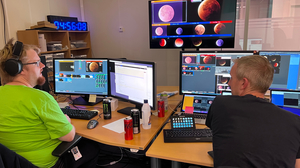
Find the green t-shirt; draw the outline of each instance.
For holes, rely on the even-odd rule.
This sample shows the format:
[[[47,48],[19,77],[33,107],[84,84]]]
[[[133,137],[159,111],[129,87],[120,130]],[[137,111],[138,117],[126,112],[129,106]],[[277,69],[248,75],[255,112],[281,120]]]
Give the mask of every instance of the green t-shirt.
[[[52,152],[61,142],[58,138],[68,134],[73,128],[60,109],[59,105],[51,95],[45,92],[25,86],[7,85],[0,87],[0,143],[24,157],[38,167],[52,167],[57,161],[59,157],[52,156]]]

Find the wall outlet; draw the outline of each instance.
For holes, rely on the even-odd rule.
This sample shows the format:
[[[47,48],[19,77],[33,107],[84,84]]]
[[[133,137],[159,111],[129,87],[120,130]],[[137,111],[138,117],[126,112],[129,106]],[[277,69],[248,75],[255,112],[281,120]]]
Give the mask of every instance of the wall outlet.
[[[119,32],[123,32],[124,31],[122,26],[119,27]]]

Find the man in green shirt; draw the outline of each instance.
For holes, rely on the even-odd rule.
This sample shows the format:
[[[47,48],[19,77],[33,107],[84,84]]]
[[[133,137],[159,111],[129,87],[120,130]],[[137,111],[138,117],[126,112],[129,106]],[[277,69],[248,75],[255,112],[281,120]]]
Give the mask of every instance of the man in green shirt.
[[[51,155],[52,151],[63,141],[73,141],[75,134],[75,129],[71,122],[70,118],[62,113],[59,106],[53,97],[46,92],[32,88],[37,85],[41,85],[45,83],[45,79],[42,75],[42,72],[45,65],[40,62],[40,57],[38,56],[39,50],[36,46],[28,45],[12,45],[12,38],[1,51],[0,54],[0,73],[2,86],[0,88],[0,143],[19,154],[38,167],[53,167],[58,162],[59,158]],[[17,68],[13,66],[18,64]],[[19,50],[20,52],[16,54]]]

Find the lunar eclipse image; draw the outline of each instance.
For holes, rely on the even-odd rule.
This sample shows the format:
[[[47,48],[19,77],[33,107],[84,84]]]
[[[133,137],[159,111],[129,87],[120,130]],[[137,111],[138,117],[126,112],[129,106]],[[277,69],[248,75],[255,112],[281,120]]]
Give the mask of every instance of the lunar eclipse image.
[[[181,35],[183,33],[183,29],[180,27],[179,26],[176,30],[176,34],[179,35]]]
[[[191,57],[186,57],[185,59],[185,63],[191,63],[192,61]]]
[[[166,46],[167,43],[165,39],[161,39],[159,42],[159,45],[162,47]]]
[[[155,30],[156,35],[158,35],[159,36],[163,34],[163,29],[161,27],[157,27]]]
[[[217,66],[230,66],[230,60],[229,59],[225,59],[217,58]]]
[[[218,81],[222,84],[227,84],[229,82],[230,78],[228,77],[219,76],[221,77],[219,78],[220,80]]]
[[[273,67],[278,67],[279,65],[279,63],[275,63],[274,62]]]
[[[225,24],[221,23],[219,23],[215,25],[214,27],[214,31],[217,35],[218,34],[223,30],[226,28]]]
[[[205,30],[205,27],[202,25],[200,24],[196,26],[195,29],[194,29],[196,34],[199,35],[200,35],[204,34]]]
[[[174,8],[173,10],[172,6],[168,5],[164,5],[159,9],[158,13],[159,19],[164,22],[170,22],[173,18],[175,13],[174,12]]]
[[[185,56],[182,58],[182,62],[183,64],[187,64],[196,63],[196,58],[194,57],[189,56]]]
[[[215,57],[211,56],[201,56],[200,59],[200,64],[215,64]]]
[[[198,16],[204,21],[221,20],[219,19],[220,15],[220,7],[221,9],[219,2],[215,0],[205,0],[201,2],[198,8]]]
[[[91,62],[88,66],[88,70],[91,72],[99,72],[99,64],[96,62]]]
[[[218,39],[216,42],[216,45],[219,47],[223,46],[224,42],[222,39]]]
[[[178,47],[182,47],[184,42],[183,41],[181,38],[177,38],[175,41],[175,46]]]
[[[202,43],[202,39],[194,38],[196,39],[192,39],[192,42],[194,46],[199,47]]]

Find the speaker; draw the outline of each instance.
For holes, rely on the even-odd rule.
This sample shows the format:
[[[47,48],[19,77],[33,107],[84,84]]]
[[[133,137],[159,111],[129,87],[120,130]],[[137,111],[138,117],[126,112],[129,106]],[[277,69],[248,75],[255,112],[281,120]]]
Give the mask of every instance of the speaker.
[[[13,52],[12,56],[16,56],[16,58],[13,58],[9,59],[5,62],[4,69],[9,75],[14,76],[15,76],[21,72],[23,68],[23,64],[22,63],[19,59],[22,53],[23,49],[23,43],[19,41],[16,41],[13,47]]]

